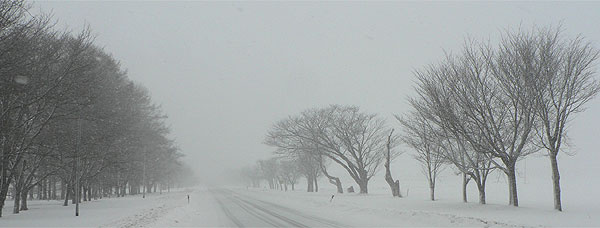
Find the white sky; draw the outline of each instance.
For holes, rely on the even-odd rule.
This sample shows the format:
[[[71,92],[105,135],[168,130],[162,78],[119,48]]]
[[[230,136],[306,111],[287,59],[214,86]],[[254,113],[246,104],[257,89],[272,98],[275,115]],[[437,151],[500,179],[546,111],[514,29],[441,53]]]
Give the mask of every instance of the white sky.
[[[97,43],[121,62],[131,78],[149,88],[155,101],[162,105],[168,116],[173,132],[188,162],[204,177],[236,167],[254,163],[258,159],[268,157],[273,149],[262,144],[265,133],[273,122],[308,108],[336,103],[357,105],[367,111],[379,113],[387,118],[394,127],[399,128],[391,114],[400,114],[408,109],[404,98],[412,93],[413,77],[412,71],[443,58],[443,50],[457,50],[467,35],[479,39],[496,39],[502,29],[511,28],[563,24],[567,35],[582,34],[600,48],[600,3],[589,2],[579,3],[536,2],[532,3],[503,2],[489,3],[463,2],[395,2],[378,3],[368,2],[287,2],[237,3],[221,2],[102,2],[40,2],[34,2],[33,12],[53,12],[60,28],[67,27],[76,32],[86,23],[92,28]],[[600,173],[597,135],[600,128],[600,98],[588,103],[588,111],[577,116],[570,131],[573,147],[578,154],[573,157],[562,156],[560,162],[563,176],[578,176],[584,173]],[[412,158],[403,154],[396,162],[400,167],[414,165]],[[549,173],[545,165],[537,172]]]

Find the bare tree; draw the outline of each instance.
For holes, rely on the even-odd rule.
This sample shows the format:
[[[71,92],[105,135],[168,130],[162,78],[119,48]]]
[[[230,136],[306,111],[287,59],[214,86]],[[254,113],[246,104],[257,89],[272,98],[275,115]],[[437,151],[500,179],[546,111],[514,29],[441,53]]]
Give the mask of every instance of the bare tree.
[[[456,83],[448,62],[443,62],[436,65],[431,65],[427,68],[416,72],[418,83],[416,88],[417,96],[408,100],[414,111],[403,120],[411,136],[408,140],[414,146],[435,153],[440,153],[442,157],[475,182],[479,192],[479,202],[485,205],[485,185],[487,177],[491,170],[492,158],[483,152],[479,145],[482,141],[482,137],[478,135],[477,128],[471,128],[465,125],[469,123],[459,100],[453,97],[452,83]],[[469,141],[463,135],[466,129],[473,129]],[[437,146],[433,147],[427,141],[431,141]],[[463,188],[463,197],[467,189]]]
[[[327,157],[344,168],[361,188],[361,193],[368,193],[368,182],[385,158],[386,136],[387,129],[385,125],[385,121],[374,114],[361,113],[358,107],[333,105],[326,108],[306,110],[296,117],[291,117],[275,124],[267,136],[265,143],[276,147],[283,151],[294,152],[306,160],[315,161],[318,169],[320,157]],[[315,164],[311,162],[302,164]]]
[[[325,175],[330,183],[336,186],[338,193],[343,193],[343,188],[339,178],[331,175],[327,172],[328,161],[327,158],[319,147],[319,145],[312,136],[308,136],[307,131],[311,131],[300,127],[311,125],[305,121],[311,120],[309,118],[295,117],[290,117],[280,121],[273,126],[271,131],[268,132],[265,142],[265,144],[276,147],[275,153],[281,156],[285,156],[295,161],[300,169],[306,177],[308,186],[307,187],[307,192],[318,191],[318,186],[317,179],[321,174]]]
[[[280,165],[282,179],[285,181],[286,189],[287,192],[287,184],[291,185],[291,190],[294,191],[298,180],[301,175],[301,170],[298,163],[296,161],[292,160],[284,160],[280,162]]]
[[[307,183],[307,192],[314,192],[318,191],[318,184],[317,180],[321,172],[321,165],[323,158],[314,142],[308,139],[303,136],[304,132],[299,127],[299,122],[303,120],[298,117],[289,117],[274,124],[271,130],[267,134],[264,143],[268,145],[276,148],[275,154],[296,162],[301,173],[305,176]]]
[[[361,112],[358,107],[348,106],[332,105],[326,108],[317,110],[309,110],[302,113],[303,118],[308,120],[300,127],[310,135],[304,137],[314,141],[322,151],[324,155],[345,169],[360,187],[360,193],[364,194],[368,193],[368,182],[378,169],[385,158],[385,152],[387,135],[388,129],[385,124],[385,121],[374,114],[369,114]]]
[[[240,169],[238,174],[241,179],[246,182],[246,186],[249,187],[256,188],[260,186],[260,183],[259,183],[262,178],[260,176],[260,171],[259,167],[255,165],[250,165],[252,166],[245,166]]]
[[[328,160],[325,158],[323,158],[324,156],[320,154],[321,158],[320,160],[319,158],[321,173],[327,178],[328,178],[329,183],[335,186],[336,186],[337,192],[338,193],[342,194],[343,192],[343,187],[340,179],[337,177],[330,175],[328,171],[327,172]]]
[[[404,134],[401,140],[415,150],[416,154],[413,155],[415,159],[421,163],[422,171],[425,176],[426,176],[429,183],[430,193],[430,198],[433,202],[435,199],[435,186],[438,175],[442,170],[446,161],[444,154],[441,150],[444,148],[440,145],[444,139],[439,137],[440,135],[433,131],[434,128],[423,117],[417,113],[407,117],[403,118],[396,116],[404,128]]]
[[[177,182],[179,175],[192,175],[176,160],[181,156],[173,140],[168,138],[168,128],[165,124],[159,107],[153,104],[146,90],[130,81],[116,60],[99,48],[94,46],[88,28],[77,35],[53,30],[48,16],[34,16],[27,12],[28,6],[22,1],[0,1],[0,154],[2,158],[0,165],[0,215],[10,186],[13,186],[15,201],[13,213],[27,209],[27,194],[37,187],[39,197],[47,199],[56,194],[56,180],[61,179],[61,194],[67,206],[69,197],[75,202],[88,201],[111,193],[114,186],[117,190],[117,195],[124,196],[126,187],[130,188],[129,193],[136,193],[140,186],[150,189],[162,182]],[[141,171],[142,164],[156,168],[146,172]]]
[[[535,128],[535,119],[534,98],[527,89],[532,79],[526,75],[532,69],[527,60],[534,50],[525,45],[517,45],[513,42],[503,41],[496,52],[491,46],[469,42],[465,44],[462,54],[457,57],[447,56],[446,64],[441,74],[434,74],[436,83],[442,83],[447,89],[447,94],[454,105],[445,107],[454,109],[446,111],[454,115],[439,115],[441,121],[457,134],[458,138],[469,143],[475,152],[490,157],[489,161],[506,174],[509,180],[510,204],[518,206],[516,174],[516,162],[536,151],[531,139]],[[527,42],[529,37],[519,37]]]
[[[477,112],[489,110],[482,118],[472,118],[484,122],[484,124],[478,124],[486,142],[482,145],[487,145],[490,155],[500,160],[502,164],[496,163],[497,167],[507,175],[509,182],[509,203],[518,207],[518,201],[516,175],[516,162],[538,150],[534,145],[532,140],[537,122],[535,105],[536,99],[528,88],[536,80],[534,76],[539,70],[533,63],[532,58],[537,54],[534,45],[535,40],[533,35],[526,33],[518,33],[517,37],[508,35],[502,38],[497,50],[487,46],[482,46],[483,57],[488,63],[481,74],[476,77],[475,83],[482,85],[479,90],[485,93],[484,98],[490,102],[481,102],[487,108],[476,108],[470,109]],[[466,51],[468,59],[479,59],[474,51]],[[483,86],[488,87],[494,86],[492,90],[484,89]]]
[[[567,126],[573,115],[584,110],[584,105],[598,94],[600,90],[600,84],[595,77],[594,65],[600,56],[599,50],[593,47],[591,43],[584,41],[583,37],[579,36],[569,40],[562,37],[561,28],[545,27],[531,31],[534,42],[529,43],[536,51],[537,55],[531,57],[535,67],[535,79],[532,90],[535,98],[536,111],[540,121],[538,135],[541,147],[546,149],[551,164],[553,189],[554,209],[562,211],[560,179],[557,157],[567,136]],[[518,33],[507,33],[507,40],[517,40],[522,35]]]
[[[397,140],[397,136],[393,135],[394,129],[392,129],[387,137],[386,149],[385,154],[385,161],[384,166],[386,170],[385,179],[391,189],[393,198],[394,197],[402,197],[399,180],[394,180],[391,174],[391,170],[390,166],[393,159],[392,155],[398,156],[400,154],[398,153],[392,153],[392,149]]]
[[[260,168],[263,175],[268,184],[270,189],[275,189],[277,184],[275,180],[276,180],[277,172],[277,168],[276,159],[271,159],[258,161],[258,165]]]

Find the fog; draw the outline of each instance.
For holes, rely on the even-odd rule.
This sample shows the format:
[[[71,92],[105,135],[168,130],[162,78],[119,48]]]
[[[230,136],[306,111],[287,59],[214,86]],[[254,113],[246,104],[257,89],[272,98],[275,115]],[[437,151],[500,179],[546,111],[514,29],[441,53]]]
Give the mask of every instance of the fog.
[[[566,35],[573,36],[580,33],[596,45],[600,44],[600,31],[596,28],[600,17],[600,3],[591,2],[563,3],[536,2],[530,3],[508,2],[481,3],[471,2],[380,2],[376,3],[356,2],[259,2],[255,3],[143,1],[107,2],[100,1],[56,2],[39,1],[34,3],[33,11],[52,12],[59,26],[76,32],[89,25],[95,37],[95,42],[120,61],[130,77],[148,88],[153,98],[167,113],[172,135],[185,155],[184,161],[192,166],[202,180],[211,181],[222,179],[221,173],[233,172],[241,167],[271,156],[273,149],[263,144],[265,134],[274,122],[309,108],[338,104],[357,105],[366,111],[383,115],[395,129],[400,127],[392,114],[403,114],[408,108],[406,97],[414,92],[414,71],[441,60],[446,52],[450,53],[459,49],[466,38],[495,40],[505,29],[562,24]],[[576,156],[559,155],[564,167],[587,167],[580,169],[564,169],[563,176],[576,177],[581,173],[600,171],[598,167],[600,143],[596,139],[599,127],[600,99],[588,102],[589,109],[576,117],[570,130],[570,149]],[[397,170],[416,165],[410,156],[404,154],[393,163]],[[539,169],[532,167],[533,172],[547,172],[547,161],[543,160]],[[402,172],[405,178],[421,178],[421,173]]]
[[[266,1],[262,2],[178,1],[52,1],[0,0],[0,227],[491,227],[600,227],[600,204],[597,195],[600,184],[600,142],[598,136],[600,109],[600,2],[532,2]]]

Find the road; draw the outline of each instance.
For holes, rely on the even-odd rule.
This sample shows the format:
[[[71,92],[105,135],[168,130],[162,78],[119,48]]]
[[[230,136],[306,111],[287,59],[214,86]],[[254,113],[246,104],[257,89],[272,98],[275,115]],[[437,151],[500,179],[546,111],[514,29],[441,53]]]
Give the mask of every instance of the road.
[[[246,195],[241,195],[231,190],[219,188],[220,189],[210,189],[209,191],[223,213],[231,223],[223,226],[246,227],[347,227],[346,225],[313,215],[280,205],[275,202],[269,202],[253,198]]]
[[[316,227],[347,227],[349,226],[318,215],[307,208],[293,208],[263,197],[259,198],[240,189],[235,190],[224,188],[206,188],[202,187],[186,192],[177,193],[173,196],[178,200],[167,199],[161,202],[161,206],[127,218],[117,223],[110,224],[111,226],[132,227],[200,227]],[[187,204],[187,195],[191,197]]]

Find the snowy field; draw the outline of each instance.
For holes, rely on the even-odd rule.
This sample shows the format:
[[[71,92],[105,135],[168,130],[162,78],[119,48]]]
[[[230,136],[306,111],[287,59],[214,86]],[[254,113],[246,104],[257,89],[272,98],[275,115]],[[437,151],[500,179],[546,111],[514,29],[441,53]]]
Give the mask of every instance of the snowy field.
[[[418,183],[403,183],[407,185],[413,184],[413,189],[404,189],[404,195],[409,190],[408,198],[392,198],[385,187],[374,185],[369,195],[347,194],[337,195],[330,201],[334,189],[327,185],[322,185],[319,193],[308,193],[303,191],[304,186],[299,185],[297,190],[285,192],[265,189],[249,189],[237,187],[219,188],[198,187],[191,189],[183,189],[169,193],[147,195],[147,199],[142,199],[140,195],[121,198],[115,198],[81,203],[81,217],[74,217],[74,206],[63,207],[59,201],[31,201],[30,210],[15,215],[8,213],[0,221],[1,227],[72,227],[76,226],[95,227],[189,227],[193,226],[216,227],[283,227],[291,226],[300,227],[387,227],[394,226],[495,227],[600,226],[599,208],[592,202],[587,203],[567,204],[570,208],[564,212],[554,212],[550,204],[537,204],[523,197],[523,206],[516,208],[502,203],[501,197],[493,197],[501,185],[490,180],[490,204],[480,205],[474,201],[477,197],[471,193],[471,203],[462,203],[458,194],[454,197],[450,188],[445,189],[439,200],[432,202],[427,200],[425,192],[417,188]],[[189,193],[191,201],[188,205],[186,197]],[[447,187],[452,183],[442,183]]]
[[[336,194],[334,187],[321,178],[318,193],[306,193],[303,178],[296,186],[296,190],[285,192],[260,188],[248,188],[238,186],[220,187],[199,187],[175,190],[169,193],[152,193],[142,200],[141,195],[114,198],[82,203],[80,217],[74,217],[74,204],[64,208],[61,201],[29,201],[30,210],[11,215],[12,201],[8,200],[4,210],[4,217],[0,218],[0,227],[198,227],[280,227],[284,226],[309,227],[408,227],[412,226],[475,227],[600,227],[600,206],[594,196],[599,182],[584,173],[593,173],[597,166],[574,167],[584,156],[564,158],[563,193],[564,212],[553,211],[551,185],[545,157],[533,157],[520,165],[518,182],[520,207],[507,206],[507,188],[504,175],[496,173],[490,175],[486,187],[487,205],[477,204],[478,195],[474,184],[470,182],[468,193],[469,203],[461,203],[461,177],[454,175],[451,169],[445,170],[436,185],[436,202],[428,200],[429,194],[426,180],[416,175],[402,171],[412,169],[408,167],[395,166],[394,177],[400,179],[403,198],[392,198],[388,187],[381,176],[374,176],[369,185],[369,194],[365,196],[354,193]],[[333,170],[335,174],[340,176],[345,187],[356,185],[339,171]],[[187,194],[192,200],[187,204]],[[334,193],[334,200],[329,201]]]
[[[182,189],[160,194],[156,193],[146,195],[146,199],[142,199],[142,195],[128,196],[120,198],[105,198],[101,200],[80,203],[80,216],[75,218],[75,205],[70,204],[66,207],[62,206],[62,201],[45,201],[35,200],[29,201],[29,211],[23,211],[19,214],[11,214],[13,204],[9,199],[5,205],[3,217],[0,220],[0,227],[124,227],[145,226],[161,218],[162,215],[187,202],[185,198],[187,194],[192,192],[194,189]]]

